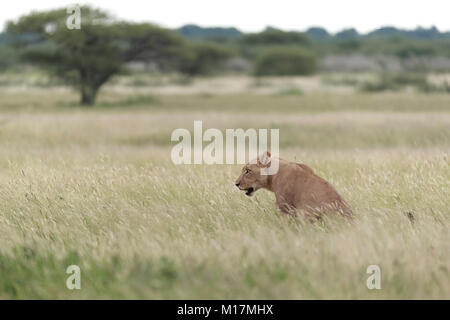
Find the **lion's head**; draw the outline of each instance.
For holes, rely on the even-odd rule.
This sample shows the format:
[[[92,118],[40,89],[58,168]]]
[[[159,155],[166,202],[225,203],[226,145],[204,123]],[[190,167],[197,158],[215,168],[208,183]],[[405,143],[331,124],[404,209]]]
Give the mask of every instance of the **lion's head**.
[[[255,161],[252,161],[244,166],[240,175],[236,181],[235,184],[239,189],[245,191],[247,196],[252,196],[258,189],[267,187],[268,183],[269,175],[261,175],[261,170],[270,166],[270,152],[267,152],[262,155]]]

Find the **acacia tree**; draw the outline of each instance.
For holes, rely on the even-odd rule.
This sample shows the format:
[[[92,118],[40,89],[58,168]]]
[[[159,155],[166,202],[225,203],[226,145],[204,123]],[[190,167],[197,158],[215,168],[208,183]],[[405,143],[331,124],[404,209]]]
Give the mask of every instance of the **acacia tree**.
[[[153,61],[161,65],[175,65],[179,59],[178,54],[183,43],[180,37],[168,30],[145,23],[132,23],[115,20],[105,12],[85,6],[81,8],[81,29],[69,30],[66,25],[67,14],[65,9],[54,10],[43,12],[35,12],[21,17],[15,22],[9,22],[5,30],[9,33],[23,36],[14,44],[21,48],[21,57],[27,62],[41,66],[78,90],[81,96],[80,104],[89,106],[94,104],[98,91],[111,77],[119,72],[127,62],[136,61]]]

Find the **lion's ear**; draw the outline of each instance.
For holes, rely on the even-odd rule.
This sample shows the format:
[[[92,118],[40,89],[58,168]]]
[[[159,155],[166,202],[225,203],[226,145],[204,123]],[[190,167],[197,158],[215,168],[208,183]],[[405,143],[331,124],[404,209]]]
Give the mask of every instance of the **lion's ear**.
[[[262,154],[262,155],[258,157],[257,163],[258,167],[263,168],[270,167],[271,159],[271,153],[268,151],[267,151]]]

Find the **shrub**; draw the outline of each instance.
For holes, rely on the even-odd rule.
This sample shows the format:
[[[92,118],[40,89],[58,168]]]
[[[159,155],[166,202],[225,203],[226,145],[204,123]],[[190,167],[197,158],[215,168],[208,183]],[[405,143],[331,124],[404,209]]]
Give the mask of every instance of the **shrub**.
[[[226,61],[233,56],[232,50],[220,44],[209,42],[202,42],[200,43],[195,43],[190,45],[188,50],[185,54],[185,57],[181,63],[180,70],[183,74],[190,76],[199,75],[205,75],[212,74],[222,69]]]
[[[315,73],[317,69],[317,61],[315,56],[310,52],[300,49],[293,49],[281,48],[271,50],[264,53],[256,60],[254,68],[254,75],[258,76],[275,75],[309,75]]]
[[[0,44],[0,72],[4,72],[5,71],[9,68],[17,64],[17,55],[12,48],[3,44]]]

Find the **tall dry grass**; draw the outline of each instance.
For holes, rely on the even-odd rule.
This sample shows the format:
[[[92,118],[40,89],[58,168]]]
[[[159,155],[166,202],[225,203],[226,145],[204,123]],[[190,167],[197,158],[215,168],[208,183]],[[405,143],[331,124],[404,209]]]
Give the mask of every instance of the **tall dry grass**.
[[[184,298],[363,299],[450,298],[450,232],[450,178],[449,155],[450,145],[448,97],[441,95],[382,94],[373,96],[312,94],[300,96],[156,96],[153,102],[128,108],[117,103],[115,108],[100,107],[90,110],[72,107],[73,95],[47,89],[22,94],[4,90],[0,110],[0,298]],[[192,130],[193,119],[203,120],[206,127],[231,128],[280,128],[281,157],[305,163],[333,183],[355,211],[357,223],[348,226],[343,220],[329,218],[320,223],[311,224],[281,215],[275,207],[273,194],[260,190],[253,199],[245,196],[233,185],[241,166],[174,166],[170,160],[170,131],[178,126]],[[82,290],[69,291],[65,285],[67,265],[81,266]],[[379,264],[382,274],[381,290],[367,290],[366,267]],[[126,101],[125,96],[102,96],[100,102]],[[415,216],[413,222],[405,216],[409,211]]]

